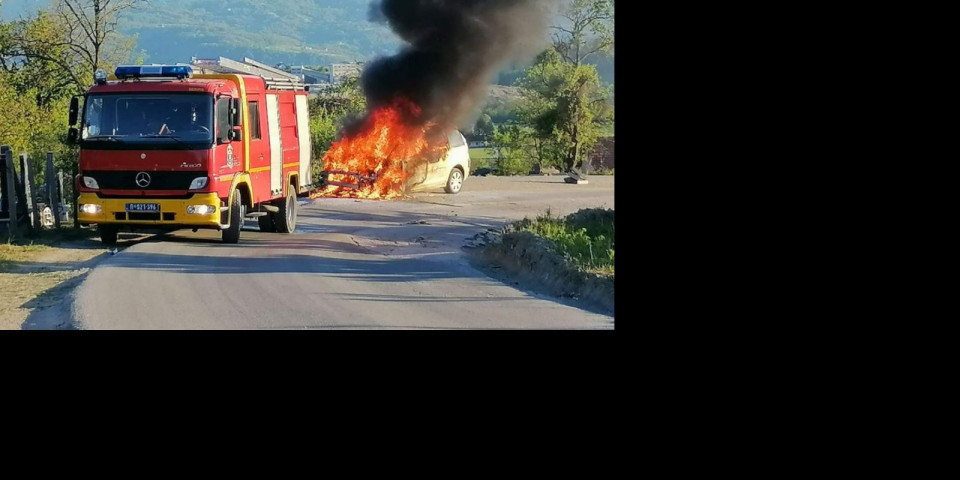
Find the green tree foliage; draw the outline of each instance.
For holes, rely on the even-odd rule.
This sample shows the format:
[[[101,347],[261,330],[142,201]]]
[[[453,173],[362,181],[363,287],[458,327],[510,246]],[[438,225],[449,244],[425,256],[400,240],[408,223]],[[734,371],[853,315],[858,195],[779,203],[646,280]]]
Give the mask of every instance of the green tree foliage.
[[[498,102],[493,102],[489,103],[483,107],[482,112],[490,116],[492,121],[496,125],[500,125],[508,122],[517,120],[517,110],[520,104],[520,100],[508,100],[510,101]]]
[[[530,149],[530,140],[533,134],[529,129],[516,122],[510,122],[496,128],[492,143],[495,158],[494,163],[494,169],[498,175],[508,176],[529,174],[535,161]]]
[[[535,62],[514,82],[522,91],[522,100],[506,104],[488,105],[484,110],[498,127],[493,143],[503,170],[498,173],[519,172],[523,164],[538,165],[542,168],[555,167],[564,171],[587,170],[582,163],[599,138],[612,132],[614,117],[612,85],[601,82],[595,64],[586,63],[592,56],[612,58],[614,41],[614,2],[610,0],[571,0],[561,12],[554,30],[552,46],[538,56]]]
[[[0,113],[0,143],[10,145],[15,155],[25,151],[31,159],[39,182],[43,181],[43,169],[38,167],[44,164],[47,152],[54,152],[57,167],[70,171],[76,160],[76,151],[63,142],[66,129],[69,99],[76,90],[73,76],[63,73],[62,63],[66,57],[62,25],[55,16],[47,12],[41,12],[34,18],[0,25]],[[48,51],[36,50],[38,44],[51,45]]]
[[[609,100],[610,88],[600,82],[595,66],[586,64],[576,65],[565,61],[557,50],[551,48],[540,54],[536,63],[519,83],[525,93],[525,102],[520,110],[520,121],[529,128],[540,148],[542,165],[559,164],[565,172],[582,167],[583,159],[596,142],[601,126],[613,121],[613,108]]]
[[[495,126],[489,114],[483,113],[477,120],[471,133],[471,137],[477,140],[484,141],[488,141],[493,137]]]
[[[0,133],[0,143],[10,145],[15,153],[25,152],[30,156],[39,183],[44,180],[43,171],[47,152],[54,152],[56,167],[70,173],[77,164],[78,150],[65,144],[70,97],[81,93],[93,83],[93,73],[98,68],[108,69],[119,63],[129,61],[136,39],[117,34],[116,30],[122,12],[139,4],[143,0],[54,0],[48,9],[39,11],[32,17],[0,24]]]

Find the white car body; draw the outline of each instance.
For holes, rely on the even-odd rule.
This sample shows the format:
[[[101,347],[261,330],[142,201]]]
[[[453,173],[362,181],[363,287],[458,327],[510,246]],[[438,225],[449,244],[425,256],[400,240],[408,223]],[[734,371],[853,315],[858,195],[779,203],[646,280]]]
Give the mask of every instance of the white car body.
[[[465,139],[459,131],[453,130],[446,135],[450,146],[445,156],[429,160],[426,164],[418,164],[412,173],[408,176],[404,191],[411,192],[419,192],[437,189],[442,189],[448,193],[455,194],[459,192],[470,171],[470,165],[469,148]]]

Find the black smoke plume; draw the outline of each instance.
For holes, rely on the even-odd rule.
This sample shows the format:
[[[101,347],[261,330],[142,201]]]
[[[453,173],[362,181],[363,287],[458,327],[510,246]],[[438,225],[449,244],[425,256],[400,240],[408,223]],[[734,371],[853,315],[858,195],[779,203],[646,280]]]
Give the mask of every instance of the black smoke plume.
[[[432,122],[443,128],[453,128],[472,114],[486,97],[486,88],[498,70],[508,63],[528,60],[546,46],[547,7],[553,0],[383,0],[371,3],[370,21],[387,24],[407,44],[395,55],[374,60],[365,67],[361,80],[370,110],[393,103],[398,97],[414,102],[423,111],[419,117],[406,116],[408,121],[422,123]]]

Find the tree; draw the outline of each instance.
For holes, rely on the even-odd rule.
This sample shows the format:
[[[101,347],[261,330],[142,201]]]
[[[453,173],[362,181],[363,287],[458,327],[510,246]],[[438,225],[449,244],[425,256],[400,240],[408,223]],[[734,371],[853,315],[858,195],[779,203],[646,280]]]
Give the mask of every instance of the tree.
[[[541,147],[544,157],[556,155],[564,170],[570,172],[576,169],[583,170],[583,160],[589,150],[597,141],[599,125],[612,120],[612,108],[609,102],[609,88],[601,83],[595,66],[586,64],[577,65],[565,61],[556,49],[551,48],[542,53],[519,83],[525,94],[525,103],[521,110],[521,121],[530,128]]]
[[[553,38],[553,46],[564,59],[576,66],[581,65],[586,58],[592,55],[602,53],[612,53],[614,45],[614,0],[571,0],[567,7],[560,14],[560,23],[551,27],[554,31]]]
[[[146,0],[57,0],[55,12],[63,21],[68,33],[69,42],[68,46],[75,55],[80,58],[89,69],[91,75],[101,68],[115,66],[119,63],[127,60],[136,40],[124,37],[117,33],[117,27],[121,14],[125,11],[136,7]]]
[[[0,141],[11,145],[16,152],[26,151],[36,163],[42,162],[47,151],[54,152],[57,166],[69,172],[77,164],[77,148],[65,144],[69,100],[73,95],[81,93],[93,83],[93,75],[97,68],[107,68],[128,58],[135,40],[116,34],[117,21],[121,12],[134,6],[143,0],[56,0],[50,9],[39,11],[34,18],[0,24],[0,110],[3,114],[0,124]]]
[[[62,73],[61,66],[65,58],[64,36],[56,17],[46,12],[41,12],[34,18],[0,25],[0,111],[4,112],[0,121],[0,141],[11,146],[15,152],[27,152],[35,163],[35,171],[39,173],[43,170],[36,167],[44,160],[46,151],[53,151],[59,167],[69,168],[70,159],[74,159],[73,150],[62,142],[66,129],[69,99],[75,93],[74,78]],[[39,52],[34,50],[36,45],[48,45],[50,50]]]
[[[601,82],[595,66],[583,62],[593,54],[612,53],[614,44],[614,0],[569,0],[559,17],[560,22],[552,27],[554,31],[552,46],[541,54],[536,61],[517,82],[523,91],[524,99],[518,111],[518,122],[525,127],[519,132],[533,137],[520,143],[532,147],[540,167],[557,165],[567,172],[579,171],[586,173],[582,162],[598,139],[600,127],[613,124],[612,88]]]
[[[65,86],[69,85],[74,93],[80,93],[94,83],[94,73],[101,68],[107,69],[129,59],[137,39],[120,36],[116,31],[119,18],[123,11],[133,8],[146,0],[56,0],[50,10],[38,12],[36,19],[22,20],[14,23],[6,50],[1,53],[15,64],[27,61],[42,62],[49,67],[42,75],[58,79]]]
[[[494,166],[499,176],[528,175],[535,160],[532,154],[531,142],[534,137],[527,127],[515,122],[509,122],[498,127],[493,137],[492,144],[495,156]]]
[[[491,117],[486,113],[482,113],[475,123],[472,134],[474,138],[484,142],[489,141],[493,136],[495,127]]]

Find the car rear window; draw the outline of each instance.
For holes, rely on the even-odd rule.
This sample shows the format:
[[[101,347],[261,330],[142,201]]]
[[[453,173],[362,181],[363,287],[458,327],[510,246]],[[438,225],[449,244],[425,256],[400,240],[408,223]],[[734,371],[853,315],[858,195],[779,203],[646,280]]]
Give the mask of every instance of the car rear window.
[[[461,134],[457,131],[453,131],[448,134],[448,140],[451,148],[453,148],[465,145],[464,139]]]

